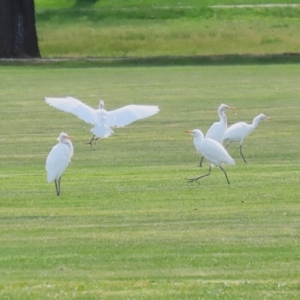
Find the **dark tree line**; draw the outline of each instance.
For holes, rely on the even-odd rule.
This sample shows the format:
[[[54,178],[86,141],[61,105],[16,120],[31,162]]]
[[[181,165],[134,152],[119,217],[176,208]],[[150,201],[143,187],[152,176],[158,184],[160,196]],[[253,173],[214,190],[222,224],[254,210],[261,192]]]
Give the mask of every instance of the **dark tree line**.
[[[0,58],[35,58],[40,57],[35,22],[35,13],[34,0],[0,0]]]
[[[75,6],[79,7],[86,6],[91,6],[95,4],[98,0],[77,0],[75,4]]]
[[[35,11],[34,0],[0,0],[0,58],[39,58],[40,56],[35,20]],[[90,6],[94,5],[99,0],[77,0],[75,3],[75,7]]]

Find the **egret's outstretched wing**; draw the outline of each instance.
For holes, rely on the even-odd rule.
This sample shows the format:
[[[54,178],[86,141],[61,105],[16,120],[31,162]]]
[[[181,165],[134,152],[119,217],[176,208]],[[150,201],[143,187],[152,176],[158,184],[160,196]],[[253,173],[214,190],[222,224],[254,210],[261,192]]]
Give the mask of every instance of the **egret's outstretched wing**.
[[[87,123],[94,125],[95,123],[95,112],[97,111],[82,102],[72,97],[66,97],[64,98],[45,98],[46,103],[50,104],[49,105],[66,112],[71,113],[75,115]]]
[[[159,112],[159,110],[158,106],[136,105],[128,105],[121,108],[111,111],[107,111],[105,122],[107,126],[111,126],[122,127],[140,119],[146,118],[155,114]]]

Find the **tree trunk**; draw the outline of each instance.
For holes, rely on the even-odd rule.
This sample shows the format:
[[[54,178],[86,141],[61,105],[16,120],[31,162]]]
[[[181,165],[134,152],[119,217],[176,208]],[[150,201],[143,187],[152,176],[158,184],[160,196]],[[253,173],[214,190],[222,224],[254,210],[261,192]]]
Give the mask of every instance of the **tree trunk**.
[[[40,57],[35,24],[35,17],[34,0],[0,0],[0,58],[34,58]]]

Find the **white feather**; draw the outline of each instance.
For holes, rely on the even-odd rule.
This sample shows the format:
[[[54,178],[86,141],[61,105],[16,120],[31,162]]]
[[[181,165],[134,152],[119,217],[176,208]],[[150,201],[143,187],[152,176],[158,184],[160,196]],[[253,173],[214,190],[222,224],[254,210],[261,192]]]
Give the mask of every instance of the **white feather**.
[[[66,112],[71,113],[75,115],[87,123],[94,125],[95,121],[96,114],[96,110],[90,107],[79,100],[76,99],[71,97],[66,97],[64,98],[45,98],[46,103],[50,104],[49,105]]]
[[[71,158],[73,154],[73,146],[71,142],[72,141],[67,140],[62,136],[67,134],[63,133],[60,133],[62,134],[58,137],[59,143],[54,146],[50,152],[46,160],[47,181],[50,183],[60,178],[70,162]]]
[[[236,163],[233,159],[228,153],[224,147],[218,142],[212,139],[204,137],[202,132],[198,129],[194,129],[193,132],[194,138],[193,142],[196,149],[198,153],[202,154],[209,162],[215,166],[220,166],[224,164],[234,165]]]
[[[153,115],[159,112],[159,110],[158,106],[135,105],[128,105],[121,108],[112,111],[108,111],[107,113],[105,122],[109,126],[123,127],[133,122]]]
[[[49,105],[66,112],[71,113],[75,115],[87,123],[94,125],[91,131],[95,136],[100,137],[107,137],[111,135],[114,131],[109,127],[123,127],[133,122],[153,115],[159,112],[158,106],[136,105],[128,105],[118,109],[110,111],[106,111],[103,107],[104,103],[101,99],[98,109],[94,109],[85,104],[79,100],[72,97],[58,98],[48,98],[48,97],[44,99]]]

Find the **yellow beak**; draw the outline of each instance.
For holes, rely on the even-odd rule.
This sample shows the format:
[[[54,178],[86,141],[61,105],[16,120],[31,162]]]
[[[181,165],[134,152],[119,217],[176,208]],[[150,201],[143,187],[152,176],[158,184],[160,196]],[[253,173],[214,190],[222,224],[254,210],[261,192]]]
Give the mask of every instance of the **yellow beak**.
[[[233,110],[237,110],[237,108],[228,106],[227,109]]]
[[[189,134],[193,134],[193,132],[189,130],[185,130],[185,132]]]

